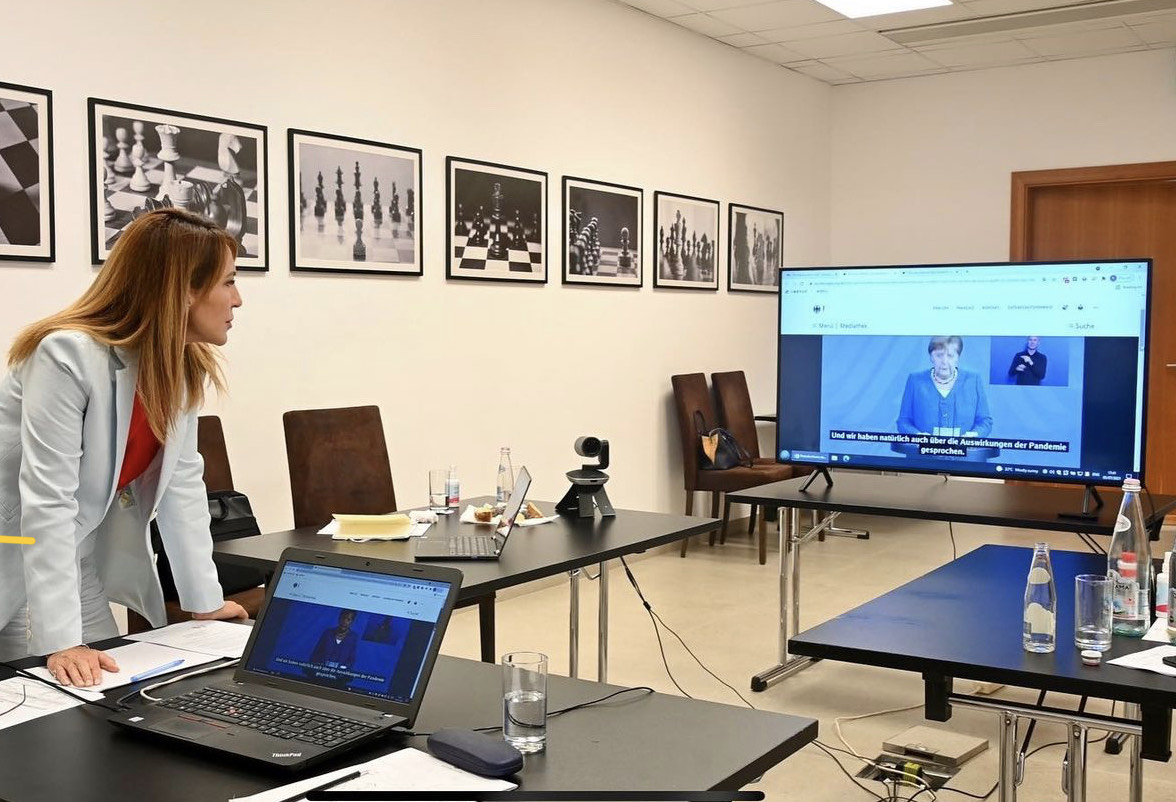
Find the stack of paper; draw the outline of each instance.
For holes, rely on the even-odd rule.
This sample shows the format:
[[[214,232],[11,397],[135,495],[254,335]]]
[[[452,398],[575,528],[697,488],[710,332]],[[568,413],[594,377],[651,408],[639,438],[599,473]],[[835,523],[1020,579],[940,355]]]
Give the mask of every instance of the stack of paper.
[[[244,649],[251,632],[251,627],[244,624],[218,620],[192,620],[126,636],[131,640],[143,641],[216,656],[239,658],[243,655]]]
[[[396,514],[375,515],[335,514],[332,521],[319,531],[320,534],[330,534],[334,539],[347,540],[401,540],[422,534],[429,524],[415,524],[407,514],[395,513]]]

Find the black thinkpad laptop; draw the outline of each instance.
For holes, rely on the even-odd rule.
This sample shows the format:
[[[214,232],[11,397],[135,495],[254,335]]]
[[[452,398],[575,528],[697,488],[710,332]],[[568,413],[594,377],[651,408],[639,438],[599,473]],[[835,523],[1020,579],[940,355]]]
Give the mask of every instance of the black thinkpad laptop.
[[[462,527],[466,530],[489,530],[457,534],[442,534],[416,540],[414,555],[416,560],[498,560],[522,507],[531,482],[530,474],[524,465],[520,470],[510,496],[497,527]]]
[[[411,727],[419,708],[463,577],[458,570],[289,548],[284,553],[232,681],[222,681],[176,695],[172,686],[155,692],[163,700],[110,716],[111,723],[155,736],[289,769],[300,769],[381,736],[396,726]]]

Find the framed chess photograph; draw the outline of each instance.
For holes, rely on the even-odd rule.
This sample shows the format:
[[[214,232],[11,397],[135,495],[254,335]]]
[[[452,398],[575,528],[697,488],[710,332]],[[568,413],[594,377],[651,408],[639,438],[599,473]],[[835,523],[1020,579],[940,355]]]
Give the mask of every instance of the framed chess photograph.
[[[264,126],[181,112],[92,98],[88,102],[89,113],[92,256],[95,265],[103,262],[125,227],[138,215],[162,206],[180,206],[215,221],[239,241],[237,268],[244,270],[268,270],[268,219],[267,130]]]
[[[779,271],[782,266],[783,212],[731,203],[729,207],[728,232],[728,290],[769,293],[775,294],[778,290]]]
[[[563,180],[563,216],[565,223],[563,246],[563,283],[641,287],[643,282],[641,247],[643,240],[643,189],[573,177],[565,176]]]
[[[720,205],[718,201],[654,191],[654,220],[653,243],[657,264],[654,276],[654,287],[708,290],[718,291],[718,276]]]
[[[290,192],[290,241],[291,269],[296,271],[423,275],[421,231],[417,223],[420,214],[422,151],[414,148],[328,134],[292,129],[288,133]]]
[[[52,132],[52,94],[50,90],[0,82],[0,261],[15,260],[53,262],[55,257]]]
[[[449,156],[447,160],[446,278],[547,283],[546,230],[547,173]]]

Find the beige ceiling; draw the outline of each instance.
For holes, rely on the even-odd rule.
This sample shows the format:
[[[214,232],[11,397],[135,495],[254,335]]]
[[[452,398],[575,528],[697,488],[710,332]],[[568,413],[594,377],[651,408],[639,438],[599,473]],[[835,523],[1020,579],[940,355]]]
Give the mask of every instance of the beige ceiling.
[[[1063,0],[956,0],[950,6],[851,20],[813,0],[619,0],[625,4],[784,67],[834,85],[1145,50],[1176,47],[1176,0],[1096,0],[1092,2],[1067,2]]]

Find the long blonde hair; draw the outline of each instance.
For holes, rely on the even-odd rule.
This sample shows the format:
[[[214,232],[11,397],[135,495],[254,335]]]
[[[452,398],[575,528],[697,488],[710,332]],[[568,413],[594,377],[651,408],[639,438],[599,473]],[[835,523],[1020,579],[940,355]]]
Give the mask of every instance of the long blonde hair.
[[[107,346],[119,346],[139,352],[138,391],[152,432],[163,443],[174,417],[181,411],[201,407],[206,382],[223,392],[224,382],[216,351],[207,343],[186,343],[190,295],[202,298],[216,286],[225,264],[226,254],[236,256],[237,244],[231,235],[206,219],[180,209],[168,207],[144,214],[124,229],[95,280],[77,301],[58,313],[30,325],[19,334],[7,355],[10,367],[27,360],[46,336],[61,329],[79,330]]]

